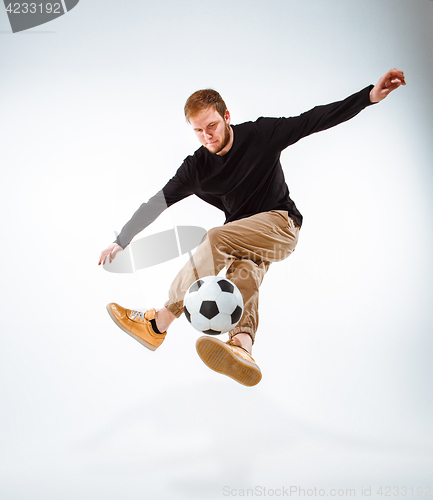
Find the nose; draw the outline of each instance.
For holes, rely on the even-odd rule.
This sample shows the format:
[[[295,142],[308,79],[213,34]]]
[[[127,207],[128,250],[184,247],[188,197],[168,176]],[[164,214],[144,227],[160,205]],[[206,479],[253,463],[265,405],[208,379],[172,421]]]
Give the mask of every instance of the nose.
[[[205,131],[204,132],[204,137],[207,141],[208,140],[212,138],[212,133]]]

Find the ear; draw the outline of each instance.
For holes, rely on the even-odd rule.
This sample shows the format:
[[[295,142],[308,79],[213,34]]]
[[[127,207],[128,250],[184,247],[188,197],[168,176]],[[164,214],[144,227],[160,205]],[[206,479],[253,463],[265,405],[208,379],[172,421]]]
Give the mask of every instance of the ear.
[[[226,110],[225,115],[225,120],[228,126],[230,123],[230,118],[231,120],[230,113],[228,110]]]

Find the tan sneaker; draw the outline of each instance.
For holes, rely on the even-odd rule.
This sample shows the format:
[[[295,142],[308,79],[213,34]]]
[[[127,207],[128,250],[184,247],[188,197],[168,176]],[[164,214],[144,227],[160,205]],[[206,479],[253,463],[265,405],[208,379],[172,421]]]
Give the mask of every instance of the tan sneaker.
[[[225,343],[214,337],[204,336],[197,339],[196,344],[196,348],[199,355],[202,360],[208,367],[217,372],[228,376],[240,383],[246,386],[253,386],[259,383],[262,377],[261,371],[249,353],[244,349],[235,345],[231,339]]]
[[[166,336],[166,332],[158,334],[153,331],[150,321],[156,317],[156,309],[151,309],[145,312],[145,313],[133,310],[126,309],[115,303],[111,303],[106,306],[109,314],[113,320],[117,325],[121,329],[150,350],[155,351],[162,343]]]

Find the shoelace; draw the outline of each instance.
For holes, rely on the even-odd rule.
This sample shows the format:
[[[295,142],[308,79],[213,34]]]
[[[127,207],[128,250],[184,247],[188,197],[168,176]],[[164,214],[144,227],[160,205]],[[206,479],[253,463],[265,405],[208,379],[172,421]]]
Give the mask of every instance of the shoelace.
[[[131,310],[131,318],[134,319],[138,319],[141,321],[147,321],[144,315],[145,315],[145,312],[138,311],[134,310]]]

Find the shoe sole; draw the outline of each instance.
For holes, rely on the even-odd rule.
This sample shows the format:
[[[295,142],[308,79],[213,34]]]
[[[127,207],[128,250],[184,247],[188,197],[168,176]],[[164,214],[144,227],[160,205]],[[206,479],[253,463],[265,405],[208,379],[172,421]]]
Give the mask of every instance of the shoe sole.
[[[113,313],[111,309],[108,304],[106,308],[110,316],[117,326],[122,330],[149,350],[154,351],[158,348],[148,343],[143,339],[137,336],[128,330],[121,324]]]
[[[244,386],[253,386],[259,383],[262,377],[260,370],[257,365],[237,357],[227,345],[211,337],[207,338],[200,337],[196,343],[196,348],[199,355],[202,360],[208,367],[217,372],[228,376]]]

